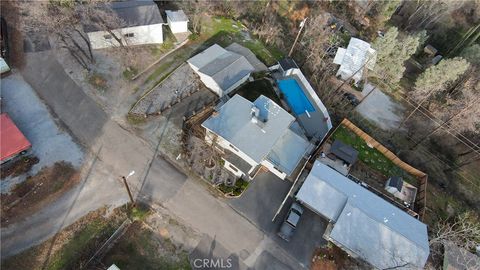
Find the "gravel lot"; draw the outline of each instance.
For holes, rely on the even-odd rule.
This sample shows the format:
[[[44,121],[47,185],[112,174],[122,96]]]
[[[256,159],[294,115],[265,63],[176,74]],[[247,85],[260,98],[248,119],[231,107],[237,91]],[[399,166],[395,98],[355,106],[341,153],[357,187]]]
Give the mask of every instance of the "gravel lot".
[[[65,161],[71,163],[76,169],[80,166],[82,162],[84,154],[82,150],[73,140],[69,134],[58,126],[54,118],[29,84],[24,81],[22,76],[15,73],[1,80],[2,112],[7,112],[11,118],[32,144],[32,154],[39,158],[39,162],[26,174],[15,177],[8,177],[1,181],[1,192],[6,194],[16,184],[25,180],[27,176],[36,174],[42,167],[49,166],[58,161]]]

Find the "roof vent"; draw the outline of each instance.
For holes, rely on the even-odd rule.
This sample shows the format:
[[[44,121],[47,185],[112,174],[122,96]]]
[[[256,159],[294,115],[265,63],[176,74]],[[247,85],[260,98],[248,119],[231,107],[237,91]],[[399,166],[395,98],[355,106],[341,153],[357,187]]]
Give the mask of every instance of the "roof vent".
[[[251,109],[251,122],[256,124],[257,122],[258,124],[259,119],[260,111],[258,107],[254,106]]]

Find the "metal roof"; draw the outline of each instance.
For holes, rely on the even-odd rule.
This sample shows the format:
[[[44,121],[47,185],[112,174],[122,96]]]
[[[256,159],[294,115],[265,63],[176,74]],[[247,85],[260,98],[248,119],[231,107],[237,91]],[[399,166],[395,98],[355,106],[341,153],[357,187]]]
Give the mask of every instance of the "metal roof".
[[[273,101],[262,95],[253,103],[239,95],[235,95],[219,108],[217,113],[214,114],[202,123],[202,126],[210,130],[229,142],[256,162],[259,163],[264,160],[276,143],[285,133],[288,129],[289,125],[294,121],[294,117],[287,112]],[[256,124],[252,119],[252,108],[255,107],[259,109],[259,119],[265,119],[265,122],[258,120]]]
[[[429,251],[427,228],[423,223],[344,176],[333,169],[317,160],[297,195],[297,199],[313,210],[334,222],[333,228],[330,234],[331,239],[339,243],[344,247],[360,256],[366,261],[379,268],[387,268],[398,262],[407,262],[417,267],[423,267],[428,257]]]
[[[163,19],[161,15],[158,7],[154,1],[147,0],[143,0],[135,1],[131,0],[129,1],[120,1],[112,2],[108,4],[109,6],[124,23],[120,28],[132,27],[137,26],[147,25],[160,24],[164,23]],[[88,24],[84,27],[86,32],[103,31],[98,26],[94,24]],[[102,6],[98,7],[102,9]]]
[[[0,160],[3,161],[14,156],[19,153],[30,148],[31,144],[10,118],[7,113],[0,114]]]
[[[276,143],[266,158],[272,163],[279,168],[288,175],[291,175],[295,169],[298,165],[299,161],[309,153],[312,149],[313,145],[309,143],[306,139],[300,136],[293,131],[289,129],[283,134]]]
[[[189,21],[183,10],[175,10],[177,11],[169,10],[165,10],[165,12],[170,21],[175,22],[187,22]]]
[[[352,147],[343,143],[343,142],[339,140],[335,140],[331,146],[330,150],[334,155],[350,164],[354,164],[356,162],[358,155],[358,151],[356,150]]]
[[[339,48],[336,55],[334,59],[334,64],[340,64],[340,67],[336,75],[341,75],[345,79],[352,76],[355,81],[361,80],[363,73],[364,68],[374,69],[373,68],[375,64],[376,52],[373,48],[371,48],[370,44],[364,41],[357,38],[351,38],[349,43],[346,49],[342,48]]]
[[[420,244],[414,239],[415,235],[407,236],[400,233],[395,229],[396,225],[390,226],[389,223],[394,223],[397,217],[394,212],[380,221],[370,214],[377,209],[366,211],[357,206],[353,203],[347,202],[347,203],[330,234],[331,239],[358,255],[362,259],[379,269],[389,269],[395,267],[400,267],[397,269],[423,269],[429,255],[429,251],[426,226],[422,230],[424,242]],[[401,219],[397,222],[401,222],[405,225],[411,225],[411,221]],[[412,225],[409,230],[415,231],[417,227]],[[412,217],[418,224],[420,222]]]

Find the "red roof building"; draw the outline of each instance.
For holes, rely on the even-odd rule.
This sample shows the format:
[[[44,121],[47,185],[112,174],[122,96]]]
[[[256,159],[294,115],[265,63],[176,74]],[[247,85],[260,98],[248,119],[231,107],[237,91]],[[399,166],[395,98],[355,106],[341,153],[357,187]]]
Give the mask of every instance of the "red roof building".
[[[1,163],[5,162],[9,160],[17,155],[23,151],[28,150],[31,146],[31,144],[10,118],[7,113],[2,113],[0,116],[0,159]]]

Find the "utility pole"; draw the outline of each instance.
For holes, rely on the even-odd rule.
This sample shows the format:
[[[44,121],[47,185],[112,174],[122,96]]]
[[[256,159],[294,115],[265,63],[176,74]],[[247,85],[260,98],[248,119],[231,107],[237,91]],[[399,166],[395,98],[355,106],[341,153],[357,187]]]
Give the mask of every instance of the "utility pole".
[[[300,24],[300,28],[298,33],[292,46],[288,55],[288,57],[291,57],[291,55],[293,52],[295,46],[302,31],[305,25],[306,21],[308,17],[306,17]]]
[[[135,173],[135,171],[131,171],[126,177],[124,176],[122,176],[122,179],[125,186],[130,199],[130,201],[132,205],[132,207],[135,207],[135,203],[132,195],[128,184],[127,182],[127,178],[131,176]]]

